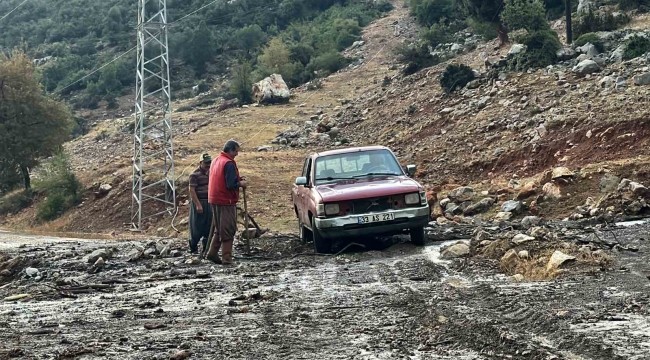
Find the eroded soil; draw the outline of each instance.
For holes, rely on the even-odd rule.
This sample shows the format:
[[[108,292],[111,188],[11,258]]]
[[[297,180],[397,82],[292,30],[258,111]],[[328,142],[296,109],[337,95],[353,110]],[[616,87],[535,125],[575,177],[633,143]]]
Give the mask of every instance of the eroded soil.
[[[615,261],[612,268],[570,272],[552,281],[514,282],[499,271],[497,262],[479,257],[450,261],[440,259],[440,248],[451,242],[431,242],[419,249],[399,237],[385,240],[378,250],[356,251],[354,247],[338,256],[314,256],[309,244],[302,244],[293,236],[274,236],[254,240],[254,258],[244,258],[239,247],[237,266],[224,267],[205,262],[193,266],[181,240],[161,240],[179,252],[172,252],[176,257],[141,259],[129,263],[128,255],[136,246],[151,247],[155,242],[87,240],[21,236],[0,232],[0,262],[22,256],[23,268],[0,280],[0,299],[19,294],[31,294],[22,300],[0,302],[0,358],[46,359],[55,358],[166,359],[180,351],[189,350],[191,359],[502,359],[646,359],[650,353],[649,272],[648,224],[641,224],[605,233],[632,251],[612,251]],[[113,249],[113,255],[99,271],[83,257],[100,248]],[[26,276],[27,266],[38,269],[38,275]]]

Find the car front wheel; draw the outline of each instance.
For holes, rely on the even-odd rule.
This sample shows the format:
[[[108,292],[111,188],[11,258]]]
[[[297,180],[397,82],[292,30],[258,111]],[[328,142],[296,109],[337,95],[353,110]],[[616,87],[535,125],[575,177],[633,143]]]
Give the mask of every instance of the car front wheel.
[[[313,217],[311,222],[312,228],[312,235],[314,244],[315,252],[318,253],[327,253],[331,252],[331,245],[328,240],[322,237],[319,231],[316,227],[315,219]]]
[[[309,233],[300,219],[298,219],[299,232],[299,236],[302,243],[304,243],[308,242],[309,238]]]
[[[419,246],[423,246],[425,243],[425,236],[424,227],[417,227],[419,228],[414,228],[410,229],[410,234],[411,242],[416,245]]]

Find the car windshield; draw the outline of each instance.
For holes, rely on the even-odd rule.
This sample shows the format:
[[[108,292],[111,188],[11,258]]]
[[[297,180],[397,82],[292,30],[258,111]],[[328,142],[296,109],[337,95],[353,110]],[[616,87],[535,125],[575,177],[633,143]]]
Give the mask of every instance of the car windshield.
[[[371,151],[355,152],[320,157],[316,160],[315,173],[315,184],[322,184],[331,181],[361,178],[382,175],[403,175],[403,171],[395,158],[389,150],[372,150]]]

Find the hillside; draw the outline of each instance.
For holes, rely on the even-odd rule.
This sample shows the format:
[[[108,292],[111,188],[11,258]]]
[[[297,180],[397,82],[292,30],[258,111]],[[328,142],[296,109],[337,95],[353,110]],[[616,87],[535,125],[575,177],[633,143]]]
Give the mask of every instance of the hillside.
[[[524,72],[500,71],[498,78],[490,78],[484,68],[485,53],[492,60],[506,59],[510,47],[497,47],[497,41],[481,42],[473,48],[467,48],[451,59],[406,76],[395,52],[405,42],[414,42],[418,28],[401,2],[396,1],[392,11],[363,30],[363,45],[345,50],[344,54],[361,59],[353,65],[322,79],[320,88],[304,86],[293,89],[292,101],[287,105],[241,107],[220,111],[218,104],[200,106],[201,97],[175,102],[175,108],[189,108],[174,115],[178,131],[175,138],[181,207],[173,225],[182,232],[187,232],[187,174],[195,165],[196,156],[205,151],[217,153],[225,140],[234,138],[244,142],[239,161],[242,173],[250,177],[249,206],[258,222],[276,232],[294,231],[295,226],[289,194],[293,180],[300,170],[304,156],[317,149],[342,146],[340,139],[348,139],[352,145],[379,144],[394,148],[402,162],[419,164],[417,178],[442,200],[452,188],[467,184],[475,189],[475,201],[487,196],[496,199],[498,204],[514,198],[523,201],[525,210],[519,216],[536,215],[549,219],[590,217],[576,208],[596,203],[600,213],[618,216],[643,214],[648,208],[634,198],[616,189],[622,178],[650,184],[647,122],[649,109],[647,103],[649,87],[636,82],[648,72],[648,57],[640,57],[627,61],[611,61],[610,56],[629,34],[646,31],[648,17],[634,14],[632,22],[619,30],[602,35],[611,39],[606,51],[594,58],[605,59],[597,72],[583,76],[572,71],[579,59],[562,60],[552,67]],[[37,230],[84,232],[125,232],[130,214],[131,138],[125,130],[130,118],[109,119],[66,146],[72,157],[75,171],[89,189],[82,205],[52,223],[41,225],[33,223],[33,208],[4,219],[7,227],[33,227]],[[450,94],[444,93],[437,81],[449,63],[466,63],[479,73],[476,83]],[[169,217],[147,224],[147,232],[177,237]],[[341,130],[342,138],[332,141],[315,130],[318,120],[335,124]],[[549,171],[556,167],[566,167],[570,173],[563,181],[549,181]],[[92,192],[102,183],[112,184],[113,189],[106,198],[96,199]],[[499,210],[496,205],[478,217],[491,220]],[[472,221],[471,217],[464,218],[449,213],[448,220]],[[286,145],[274,141],[279,133],[287,139]],[[550,182],[557,196],[545,193]],[[627,85],[615,87],[616,83],[624,80]],[[563,22],[553,24],[561,29]]]

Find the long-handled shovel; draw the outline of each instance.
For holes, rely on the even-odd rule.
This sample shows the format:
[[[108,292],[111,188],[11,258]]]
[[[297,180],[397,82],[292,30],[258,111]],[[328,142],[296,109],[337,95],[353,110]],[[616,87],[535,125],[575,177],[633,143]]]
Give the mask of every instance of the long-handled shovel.
[[[212,211],[212,218],[207,245],[202,251],[200,258],[201,260],[205,259],[205,257],[211,245],[212,240],[216,224],[215,223],[215,217],[216,215],[214,211]],[[211,210],[213,210],[211,203],[207,205],[211,207]]]

